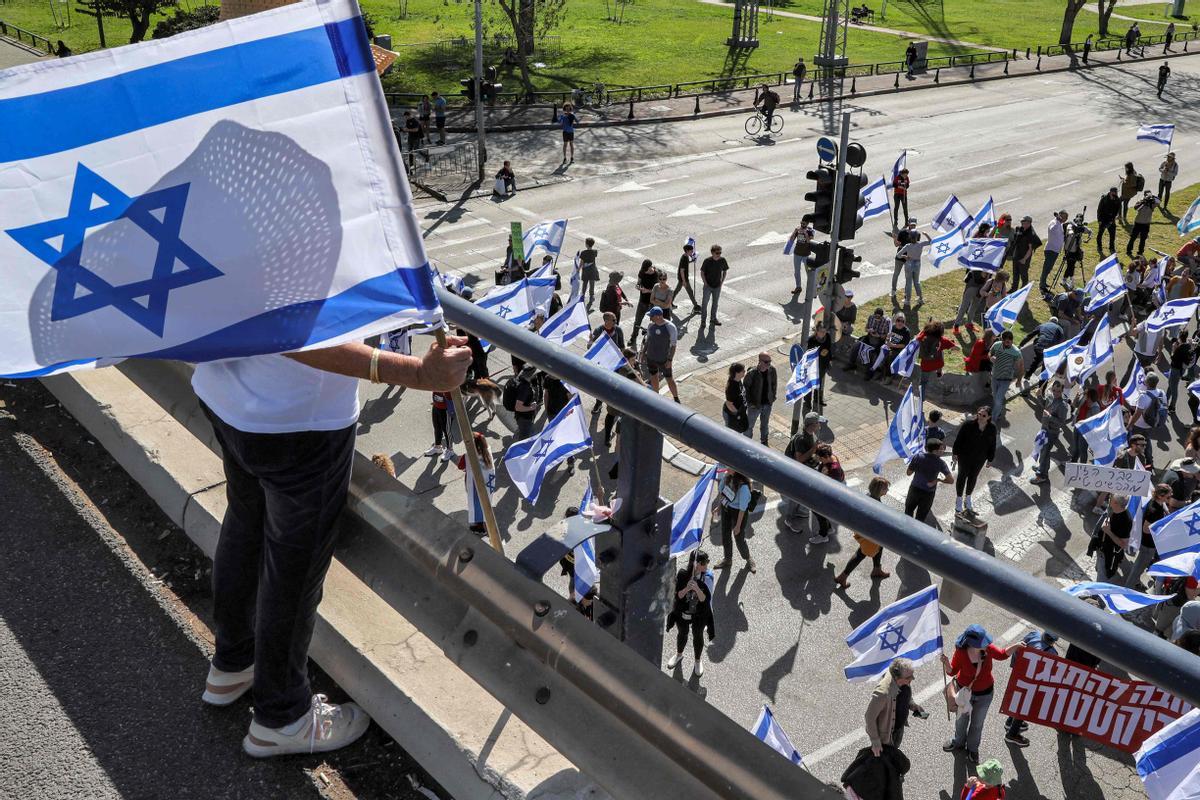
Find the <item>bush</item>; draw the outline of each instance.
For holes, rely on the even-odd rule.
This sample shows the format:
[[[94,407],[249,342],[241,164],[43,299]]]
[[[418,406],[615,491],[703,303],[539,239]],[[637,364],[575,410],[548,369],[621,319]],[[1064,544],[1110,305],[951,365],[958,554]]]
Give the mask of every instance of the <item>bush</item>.
[[[193,11],[177,11],[174,15],[159,22],[155,27],[152,34],[152,39],[163,39],[185,31],[201,28],[216,23],[219,16],[219,6],[213,5],[198,6]]]

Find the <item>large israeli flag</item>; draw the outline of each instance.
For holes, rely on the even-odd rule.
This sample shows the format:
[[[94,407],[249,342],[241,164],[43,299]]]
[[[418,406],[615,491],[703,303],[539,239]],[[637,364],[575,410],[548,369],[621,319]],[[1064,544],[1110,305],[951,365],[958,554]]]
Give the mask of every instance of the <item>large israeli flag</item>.
[[[353,0],[306,0],[301,3],[153,41],[0,71],[0,281],[5,311],[0,328],[0,375],[36,376],[133,357],[169,358],[198,362],[333,346],[418,323],[437,323],[441,315],[401,161],[359,10]]]
[[[794,764],[799,766],[802,762],[802,757],[798,750],[794,747],[789,738],[777,721],[768,706],[764,704],[757,719],[750,730],[758,738],[774,750],[790,760]]]
[[[1148,800],[1193,800],[1200,797],[1200,709],[1194,709],[1163,727],[1146,739],[1135,755],[1136,768],[1148,796]]]
[[[559,312],[545,322],[539,330],[539,334],[550,342],[562,345],[567,344],[580,336],[584,336],[590,332],[590,325],[585,304],[580,297],[563,307]]]
[[[906,157],[907,151],[905,148],[900,154],[894,163],[891,173],[891,179],[893,183],[898,176],[901,170],[906,169]]]
[[[1143,323],[1147,330],[1152,333],[1158,333],[1164,330],[1187,325],[1192,319],[1200,305],[1200,297],[1191,297],[1168,301],[1155,310]]]
[[[956,256],[967,244],[964,228],[955,228],[932,239],[927,245],[934,268],[940,268],[943,263]]]
[[[1109,318],[1107,314],[1102,316],[1087,345],[1075,345],[1067,356],[1067,374],[1069,379],[1081,384],[1104,364],[1112,360],[1114,353],[1114,348]]]
[[[1120,403],[1113,403],[1095,415],[1077,423],[1076,431],[1083,435],[1093,455],[1093,463],[1102,466],[1110,466],[1114,461],[1121,447],[1125,445],[1128,437],[1122,415],[1122,407]]]
[[[920,344],[920,340],[915,337],[896,356],[892,361],[890,367],[890,371],[894,374],[911,379],[913,370],[915,368],[917,356]]]
[[[614,371],[626,364],[626,359],[621,350],[607,333],[602,332],[596,340],[584,355],[585,359],[603,368]]]
[[[1163,256],[1154,262],[1152,267],[1148,269],[1140,284],[1140,288],[1148,288],[1153,289],[1158,287],[1161,283],[1169,256]]]
[[[560,253],[564,239],[568,221],[563,219],[539,223],[530,228],[523,234],[524,256],[525,260],[529,261],[533,254],[539,249],[556,256]]]
[[[975,238],[966,241],[966,246],[958,253],[958,262],[966,268],[986,272],[994,272],[1000,268],[1004,261],[1008,243],[1006,239],[1000,238]]]
[[[1014,325],[1026,301],[1032,287],[1031,283],[1007,295],[985,312],[984,321],[993,332],[999,336],[1005,329]]]
[[[1200,580],[1200,551],[1192,551],[1177,554],[1168,558],[1162,559],[1151,565],[1147,570],[1147,574],[1156,577],[1170,578],[1189,577]]]
[[[883,465],[891,460],[900,459],[907,461],[924,450],[925,441],[925,427],[922,398],[919,392],[915,392],[911,383],[894,414],[873,466],[873,471],[877,474],[881,474]]]
[[[547,263],[530,273],[526,280],[529,294],[529,302],[535,312],[539,310],[548,315],[548,312],[558,281],[553,261]]]
[[[1139,592],[1125,587],[1103,582],[1081,582],[1065,588],[1063,591],[1075,597],[1095,597],[1101,600],[1108,609],[1117,614],[1122,614],[1154,605],[1172,599],[1172,595],[1156,595]]]
[[[892,661],[898,658],[908,658],[917,666],[937,658],[941,654],[943,645],[937,585],[934,585],[886,606],[850,634],[846,640],[855,657],[852,663],[844,668],[846,679],[852,683],[861,683],[877,680],[884,674]]]
[[[1073,337],[1058,344],[1045,349],[1043,353],[1043,362],[1044,366],[1041,376],[1041,380],[1049,380],[1051,376],[1055,375],[1071,351],[1075,349],[1083,334],[1083,330]]]
[[[1139,126],[1136,139],[1155,142],[1170,147],[1173,139],[1173,135],[1175,128],[1175,124],[1144,124]]]
[[[717,487],[717,467],[714,466],[702,474],[696,484],[674,504],[669,551],[669,556],[674,557],[685,554],[699,547],[703,539],[707,526]]]
[[[1200,229],[1200,195],[1191,204],[1177,223],[1177,229],[1181,235],[1186,235],[1192,232]]]
[[[476,303],[477,306],[515,324],[521,325],[527,323],[533,317],[534,308],[530,300],[527,278],[514,283],[495,287]]]
[[[805,396],[818,388],[820,384],[819,357],[820,348],[813,348],[804,352],[803,356],[795,365],[793,373],[785,387],[785,404],[791,406]]]
[[[545,475],[549,470],[569,457],[590,448],[592,443],[585,414],[578,395],[575,395],[554,418],[537,434],[530,438],[512,444],[504,456],[504,462],[512,482],[530,503],[537,502]]]
[[[1161,559],[1168,559],[1182,553],[1200,551],[1200,500],[1174,512],[1151,524],[1150,530],[1155,543],[1155,548]]]
[[[1084,290],[1089,297],[1084,311],[1089,314],[1105,306],[1126,295],[1127,290],[1116,254],[1110,256],[1096,266],[1093,276],[1085,285]]]
[[[956,195],[951,194],[947,199],[942,208],[933,216],[932,225],[934,230],[944,233],[970,226],[972,218],[965,207]]]
[[[995,209],[992,197],[990,195],[988,200],[974,217],[972,224],[976,226],[986,222],[993,228],[996,226],[997,222],[995,214]]]
[[[863,202],[862,211],[862,219],[865,221],[881,214],[886,214],[890,209],[887,190],[888,184],[886,178],[880,177],[877,181],[863,188],[859,194]]]

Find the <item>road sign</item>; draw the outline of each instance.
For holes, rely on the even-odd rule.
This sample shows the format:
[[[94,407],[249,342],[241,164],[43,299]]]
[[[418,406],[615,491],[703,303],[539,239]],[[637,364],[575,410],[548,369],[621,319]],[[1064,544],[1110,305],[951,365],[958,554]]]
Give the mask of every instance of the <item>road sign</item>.
[[[827,137],[822,137],[817,140],[816,147],[817,153],[823,162],[832,162],[836,160],[837,154],[837,147],[835,143]]]
[[[789,354],[789,361],[793,371],[805,352],[802,343],[796,343],[792,345]]]

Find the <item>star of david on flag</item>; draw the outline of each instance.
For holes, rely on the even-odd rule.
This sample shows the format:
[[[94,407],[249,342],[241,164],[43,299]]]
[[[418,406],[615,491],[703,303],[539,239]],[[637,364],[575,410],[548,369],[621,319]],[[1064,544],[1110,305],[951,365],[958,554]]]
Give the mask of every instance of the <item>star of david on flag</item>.
[[[1183,553],[1200,551],[1200,500],[1174,512],[1151,524],[1150,530],[1155,543],[1155,548],[1161,559],[1168,559]]]
[[[928,243],[931,253],[931,259],[935,268],[939,268],[946,261],[958,254],[967,244],[963,228],[955,228],[933,239]]]
[[[901,459],[907,461],[924,450],[925,442],[925,427],[922,398],[919,392],[915,392],[911,384],[902,399],[894,414],[873,466],[873,471],[877,474],[881,474],[883,465],[890,460]]]
[[[1200,298],[1181,298],[1166,302],[1154,311],[1143,323],[1149,332],[1156,333],[1169,329],[1187,325],[1192,319],[1200,305]]]
[[[1125,445],[1128,437],[1122,415],[1121,403],[1112,403],[1109,407],[1092,416],[1076,424],[1076,431],[1084,437],[1093,454],[1093,463],[1102,466],[1109,466],[1114,462],[1120,448]]]
[[[1135,755],[1135,765],[1149,800],[1191,800],[1200,796],[1200,709],[1193,709],[1187,713],[1169,723],[1146,739]]]
[[[1122,395],[1127,405],[1131,408],[1135,408],[1146,388],[1146,374],[1144,369],[1138,361],[1134,359],[1130,373],[1125,384],[1121,388]]]
[[[545,473],[569,457],[591,447],[592,441],[579,396],[575,395],[554,418],[541,431],[530,438],[513,443],[504,455],[504,464],[514,485],[530,503],[537,503]]]
[[[993,228],[996,226],[997,222],[995,215],[995,210],[993,200],[990,195],[989,198],[973,218],[972,224],[976,226],[986,222]]]
[[[917,666],[934,659],[941,653],[943,645],[938,590],[935,585],[901,599],[885,607],[853,631],[845,640],[856,658],[843,670],[850,683],[863,683],[880,679],[895,658],[908,658]]]
[[[789,406],[793,405],[799,400],[819,387],[820,383],[819,358],[819,348],[813,348],[804,352],[803,356],[795,365],[793,373],[785,387],[785,404]]]
[[[1084,290],[1089,297],[1084,311],[1089,314],[1125,296],[1127,291],[1117,258],[1114,253],[1096,266],[1093,276],[1085,285]]]
[[[993,332],[999,335],[1008,327],[1014,325],[1026,301],[1033,284],[1027,284],[1021,288],[1007,295],[985,312],[984,321]]]
[[[674,504],[669,549],[669,556],[674,557],[685,554],[699,547],[706,530],[717,486],[717,467],[714,466],[702,474],[696,484]]]
[[[561,251],[568,222],[566,219],[543,222],[533,226],[523,234],[524,257],[527,262],[537,250],[541,249],[552,255],[557,256]]]
[[[1173,139],[1173,135],[1175,128],[1175,124],[1144,124],[1139,126],[1136,139],[1155,142],[1170,147]]]
[[[1087,345],[1075,345],[1067,356],[1067,375],[1072,380],[1082,384],[1088,377],[1113,358],[1114,352],[1109,315],[1103,315]]]
[[[860,195],[863,202],[862,211],[862,219],[865,221],[879,215],[887,213],[890,209],[887,191],[888,184],[885,178],[881,177],[878,180],[862,189]]]
[[[956,195],[950,194],[943,206],[935,215],[932,221],[932,226],[934,230],[944,233],[971,226],[972,218]]]
[[[1007,239],[980,238],[967,240],[965,248],[959,252],[958,260],[965,268],[988,272],[995,272],[1003,263],[1007,247]]]
[[[107,50],[103,59],[82,57],[0,71],[0,255],[6,311],[0,348],[0,375],[30,377],[139,357],[208,361],[333,346],[416,324],[437,324],[441,313],[387,109],[358,7],[349,0],[307,0],[274,12],[232,20],[178,37]]]

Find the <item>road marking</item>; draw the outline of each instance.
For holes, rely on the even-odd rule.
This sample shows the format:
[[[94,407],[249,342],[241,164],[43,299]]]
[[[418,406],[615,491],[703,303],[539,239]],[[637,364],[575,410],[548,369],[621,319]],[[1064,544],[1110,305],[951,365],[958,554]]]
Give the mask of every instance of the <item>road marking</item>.
[[[1096,135],[1078,140],[1077,139],[1077,143],[1081,143],[1090,141],[1101,138],[1109,134],[1106,133],[1101,133]]]
[[[1018,196],[1013,198],[1001,201],[996,204],[998,206],[1014,202],[1018,200],[1022,199],[1023,196]]]
[[[762,182],[773,180],[786,177],[791,173],[781,173],[783,174],[778,174],[746,181],[745,181],[743,185],[747,185]]]
[[[742,275],[729,279],[724,282],[724,285],[728,285],[736,282],[754,277],[767,273],[767,270],[762,270],[751,273]]]
[[[680,180],[691,176],[687,175],[683,175],[675,178],[664,178],[646,182],[646,183],[642,185],[649,186],[657,185],[663,183],[669,182],[673,180]]]
[[[926,176],[921,178],[910,181],[910,185],[938,178],[941,176],[936,174],[934,175]]]
[[[519,206],[513,205],[509,205],[508,208],[524,216],[531,218],[536,218],[538,215],[531,211],[525,208]]]
[[[751,220],[731,224],[714,228],[715,231],[719,231],[763,221],[767,218],[756,218]]]
[[[790,321],[790,319],[780,306],[740,292],[729,288],[725,293],[745,303],[760,309],[767,311]]]
[[[688,193],[662,198],[654,200],[641,202],[640,204],[644,206],[656,203],[692,196],[696,193],[690,192]]]
[[[707,207],[710,210],[727,206],[742,202],[757,199],[753,196],[749,196],[751,197],[739,198],[712,205]]]
[[[987,166],[995,164],[1000,163],[1006,159],[998,159],[996,160],[990,161],[972,165],[960,168],[956,171],[965,171],[975,169],[980,167]]]
[[[476,235],[463,238],[443,241],[439,240],[432,244],[426,244],[425,248],[427,251],[461,244],[492,236],[498,236],[504,232],[493,230],[489,230]]]
[[[1021,158],[1042,153],[1057,150],[1057,147],[1048,147],[1026,153],[1020,154],[1015,157]]]
[[[630,258],[643,260],[646,258],[643,254],[636,250],[624,248],[616,248],[618,252]]]
[[[1076,184],[1080,182],[1079,180],[1074,180],[1066,183],[1060,184],[1056,186],[1050,187],[1045,191],[1052,191]]]

